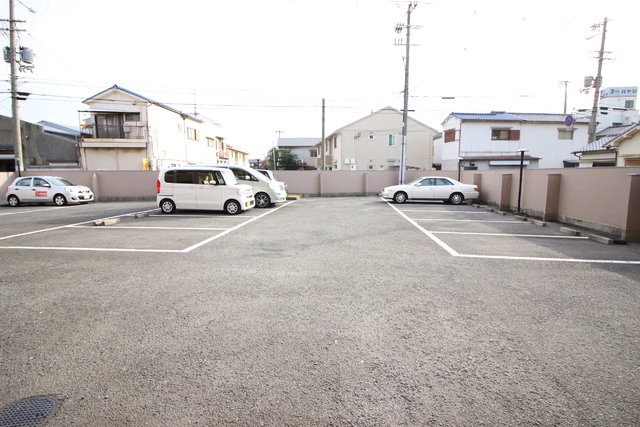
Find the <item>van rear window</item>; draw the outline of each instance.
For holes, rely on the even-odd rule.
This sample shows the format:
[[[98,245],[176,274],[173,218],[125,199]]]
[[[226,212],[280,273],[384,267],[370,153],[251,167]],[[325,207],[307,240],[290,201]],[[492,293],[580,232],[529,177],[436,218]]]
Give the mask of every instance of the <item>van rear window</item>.
[[[174,181],[174,171],[171,170],[166,172],[164,177],[164,181],[170,183],[168,182],[173,183]]]

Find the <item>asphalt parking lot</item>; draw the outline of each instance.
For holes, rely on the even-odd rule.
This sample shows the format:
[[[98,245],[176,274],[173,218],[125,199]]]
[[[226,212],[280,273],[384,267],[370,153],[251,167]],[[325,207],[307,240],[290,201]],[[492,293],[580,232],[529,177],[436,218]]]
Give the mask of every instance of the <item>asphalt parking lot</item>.
[[[372,198],[309,198],[234,216],[201,211],[159,215],[153,202],[99,203],[66,207],[42,206],[0,207],[0,358],[0,407],[30,396],[52,396],[61,405],[47,426],[180,425],[358,426],[471,425],[637,425],[640,418],[640,244],[606,245],[587,239],[588,229],[573,237],[552,223],[543,227],[475,207],[425,203],[391,204]]]

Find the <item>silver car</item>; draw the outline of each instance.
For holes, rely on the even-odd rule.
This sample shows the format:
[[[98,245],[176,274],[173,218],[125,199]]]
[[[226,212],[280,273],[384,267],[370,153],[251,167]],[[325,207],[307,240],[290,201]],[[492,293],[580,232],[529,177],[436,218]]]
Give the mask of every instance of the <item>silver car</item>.
[[[478,187],[474,185],[464,184],[450,178],[442,177],[422,177],[403,185],[396,185],[384,188],[381,197],[392,200],[397,203],[403,203],[409,200],[439,200],[457,205],[463,203],[465,199],[470,200],[480,197]]]
[[[58,206],[63,206],[69,203],[83,204],[91,202],[95,200],[94,195],[90,188],[75,184],[65,178],[50,176],[18,177],[12,184],[7,187],[6,199],[10,206],[18,206],[22,203],[36,203],[41,205],[47,203],[53,203]]]

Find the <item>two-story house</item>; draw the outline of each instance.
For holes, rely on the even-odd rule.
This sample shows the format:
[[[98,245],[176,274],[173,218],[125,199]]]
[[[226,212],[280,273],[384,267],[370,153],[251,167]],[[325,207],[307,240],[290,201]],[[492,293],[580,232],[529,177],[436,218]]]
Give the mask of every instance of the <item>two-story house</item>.
[[[322,138],[318,137],[316,138],[278,138],[277,145],[279,150],[287,150],[296,155],[300,163],[300,169],[317,169],[317,160],[319,159],[317,146]]]
[[[247,162],[247,152],[238,148],[231,151],[221,135],[220,124],[199,114],[187,114],[121,87],[115,85],[83,101],[90,109],[81,111],[83,132],[80,144],[84,170],[155,170],[163,167],[202,164],[238,164]]]
[[[587,143],[588,119],[568,120],[566,114],[513,113],[494,111],[490,113],[451,113],[443,122],[443,138],[438,140],[441,145],[437,151],[440,155],[441,170],[480,170],[501,169],[519,166],[521,159],[518,149],[526,149],[525,165],[532,168],[557,168],[577,166],[577,161],[572,152]]]
[[[401,161],[403,113],[391,107],[386,107],[352,123],[337,129],[316,146],[319,157],[318,169],[331,170],[399,170]],[[406,168],[413,169],[430,170],[432,166],[433,152],[433,138],[438,132],[434,129],[416,120],[409,117],[407,126],[406,149]]]

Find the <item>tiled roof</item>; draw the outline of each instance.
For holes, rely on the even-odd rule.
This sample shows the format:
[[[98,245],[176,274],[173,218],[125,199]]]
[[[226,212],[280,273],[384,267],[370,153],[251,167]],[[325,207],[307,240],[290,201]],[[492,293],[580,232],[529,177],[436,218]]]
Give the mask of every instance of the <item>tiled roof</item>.
[[[609,127],[598,132],[596,136],[597,140],[578,149],[571,153],[597,152],[598,151],[609,151],[613,148],[605,146],[633,127],[635,125],[628,125],[626,126],[621,126]]]
[[[551,123],[564,123],[567,114],[537,113],[515,113],[500,111],[493,111],[490,113],[463,113],[453,112],[449,115],[464,121],[503,121],[528,122]],[[588,119],[584,118],[578,118],[575,123],[589,123]]]

